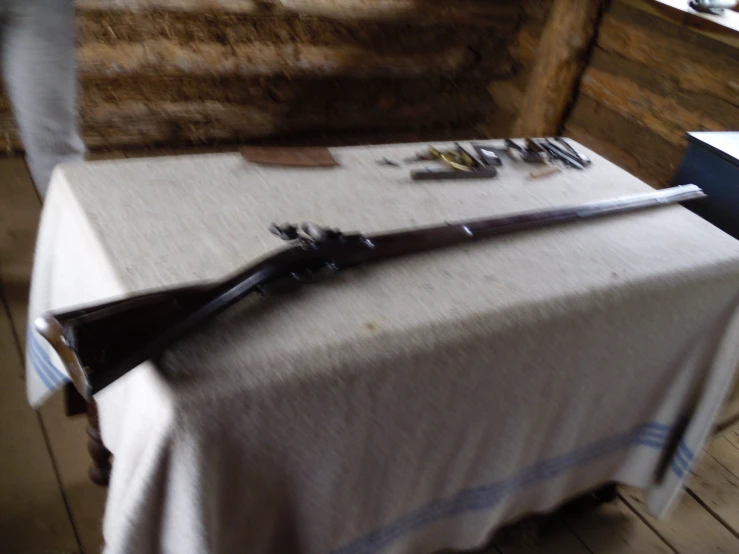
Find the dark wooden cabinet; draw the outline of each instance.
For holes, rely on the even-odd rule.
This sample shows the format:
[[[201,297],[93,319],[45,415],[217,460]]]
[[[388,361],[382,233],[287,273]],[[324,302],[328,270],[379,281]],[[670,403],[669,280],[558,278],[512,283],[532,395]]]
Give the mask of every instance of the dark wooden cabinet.
[[[698,202],[691,202],[687,207],[727,233],[739,239],[739,132],[697,132],[688,134],[689,144],[674,180],[673,185],[694,184],[700,186],[709,196]]]

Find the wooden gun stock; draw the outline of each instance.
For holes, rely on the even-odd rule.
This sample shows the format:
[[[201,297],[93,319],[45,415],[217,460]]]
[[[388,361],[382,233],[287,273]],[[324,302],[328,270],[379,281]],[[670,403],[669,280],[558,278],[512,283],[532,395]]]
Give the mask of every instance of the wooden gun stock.
[[[135,367],[154,356],[243,297],[254,292],[264,293],[273,284],[282,280],[305,283],[350,267],[493,236],[676,203],[704,197],[704,193],[696,185],[685,185],[650,193],[569,207],[461,222],[367,236],[318,227],[312,224],[275,226],[270,230],[291,245],[219,282],[140,295],[99,305],[62,312],[45,314],[35,321],[35,328],[57,352],[80,394],[87,399]]]
[[[213,294],[211,286],[177,289],[142,295],[98,305],[55,314],[47,313],[38,318],[34,323],[36,330],[45,338],[58,354],[78,391],[86,399],[118,378],[120,371],[116,369],[152,338],[160,335],[207,302]]]

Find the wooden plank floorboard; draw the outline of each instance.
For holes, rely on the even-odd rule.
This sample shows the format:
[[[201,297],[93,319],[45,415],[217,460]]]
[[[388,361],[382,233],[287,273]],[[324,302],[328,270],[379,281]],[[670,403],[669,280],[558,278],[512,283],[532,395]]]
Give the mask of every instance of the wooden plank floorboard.
[[[0,236],[6,239],[0,252],[0,291],[8,306],[10,321],[19,340],[18,345],[22,354],[25,350],[28,294],[30,283],[36,234],[41,210],[41,205],[23,159],[0,159],[0,196],[3,200],[0,210]],[[65,498],[71,515],[71,522],[77,531],[81,549],[88,553],[99,553],[101,544],[101,524],[105,498],[105,489],[101,489],[90,482],[86,474],[89,461],[86,445],[86,418],[69,419],[64,414],[62,394],[56,394],[36,413],[28,407],[29,412],[38,425],[43,422],[48,442],[45,446],[47,457],[54,462],[61,486],[55,485],[57,493]],[[24,380],[23,363],[17,365],[18,379]],[[24,390],[21,401],[27,406]]]
[[[674,507],[665,519],[659,520],[651,516],[645,504],[643,492],[634,489],[622,488],[621,493],[622,500],[643,519],[649,527],[661,536],[663,540],[676,551],[682,554],[725,554],[739,552],[739,539],[709,513],[692,495],[684,491]]]
[[[735,463],[739,464],[739,424],[737,424],[725,431],[720,437],[724,438],[737,452],[727,449],[727,455],[737,460]],[[738,470],[730,469],[735,475],[739,476]],[[729,467],[736,468],[733,464]]]
[[[688,488],[695,496],[713,515],[727,526],[735,536],[739,536],[739,458],[733,444],[729,441],[724,440],[720,437],[705,449],[705,454],[692,471],[693,475]],[[739,552],[738,546],[735,552]]]
[[[669,554],[675,552],[627,506],[621,499],[615,501],[578,515],[569,515],[565,517],[565,523],[593,554]]]
[[[39,411],[47,431],[47,438],[57,469],[62,486],[81,545],[86,554],[97,554],[101,552],[103,543],[102,526],[107,490],[92,483],[87,474],[90,463],[90,458],[87,451],[87,420],[85,416],[71,418],[65,417],[63,394],[59,393],[50,398]]]
[[[718,437],[711,443],[707,449],[708,454],[712,456],[727,470],[732,473],[735,477],[739,478],[739,432],[735,428],[732,432],[724,436]]]
[[[14,329],[20,341],[21,349],[25,352],[25,344],[28,296],[33,262],[33,255],[40,213],[40,202],[24,160],[20,158],[2,158],[0,163],[0,275],[2,282],[2,292],[6,300]]]
[[[0,305],[0,422],[0,539],[0,550],[9,553],[52,552],[63,554],[81,552],[73,529],[38,416],[27,404],[23,374],[23,365],[5,307]]]

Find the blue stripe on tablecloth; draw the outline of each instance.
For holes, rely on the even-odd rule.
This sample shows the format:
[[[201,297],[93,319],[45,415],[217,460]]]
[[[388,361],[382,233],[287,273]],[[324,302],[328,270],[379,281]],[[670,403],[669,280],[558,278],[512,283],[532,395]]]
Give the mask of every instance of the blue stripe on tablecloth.
[[[687,446],[683,441],[678,446],[678,454],[685,458],[686,462],[690,462],[694,459],[694,454]]]
[[[681,479],[682,479],[689,470],[694,460],[695,455],[682,440],[678,446],[670,465],[675,474]]]
[[[569,470],[628,446],[637,445],[660,449],[666,445],[671,427],[658,423],[649,423],[638,427],[627,433],[598,441],[590,445],[536,464],[520,473],[500,482],[464,490],[450,498],[438,500],[392,523],[371,532],[334,551],[333,554],[364,554],[377,551],[406,534],[439,520],[456,516],[463,513],[489,509],[514,492],[531,484],[553,478]],[[27,342],[33,367],[47,388],[53,391],[69,379],[55,367],[29,329]],[[685,443],[681,441],[669,466],[681,480],[687,472],[695,456]]]
[[[27,349],[32,366],[49,390],[55,390],[65,383],[70,379],[54,365],[36,338],[33,330],[29,327],[27,334]]]
[[[626,433],[598,441],[589,445],[538,463],[509,478],[499,482],[467,489],[451,497],[435,501],[383,527],[377,529],[333,551],[333,554],[366,554],[379,551],[401,537],[415,530],[440,520],[457,516],[464,513],[490,509],[512,493],[536,482],[545,481],[560,475],[565,472],[628,446],[639,445],[657,449],[663,448],[667,442],[671,427],[658,423],[650,423],[637,427]],[[676,471],[674,459],[673,468],[680,478],[685,471],[679,464]],[[683,451],[693,456],[687,446],[681,444]]]
[[[48,390],[55,390],[56,388],[53,382],[53,376],[49,376],[43,368],[43,365],[38,358],[37,354],[31,349],[29,344],[27,342],[27,350],[29,354],[29,362],[34,371]]]

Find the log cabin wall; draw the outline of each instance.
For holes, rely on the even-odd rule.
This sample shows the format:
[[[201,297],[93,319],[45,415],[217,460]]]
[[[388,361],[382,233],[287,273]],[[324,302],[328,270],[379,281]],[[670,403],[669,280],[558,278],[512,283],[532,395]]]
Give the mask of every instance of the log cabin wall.
[[[328,142],[387,141],[477,134],[507,136],[518,113],[518,97],[525,89],[550,5],[548,0],[454,0],[175,0],[78,0],[78,66],[80,82],[80,114],[85,141],[90,149],[133,148],[304,137]],[[6,99],[0,97],[0,146],[6,150],[21,149]]]
[[[739,129],[739,31],[712,24],[709,20],[670,9],[653,0],[613,0],[605,12],[588,65],[582,76],[575,105],[565,123],[565,133],[656,187],[668,186],[674,175],[687,145],[685,132],[706,130],[715,131]]]

